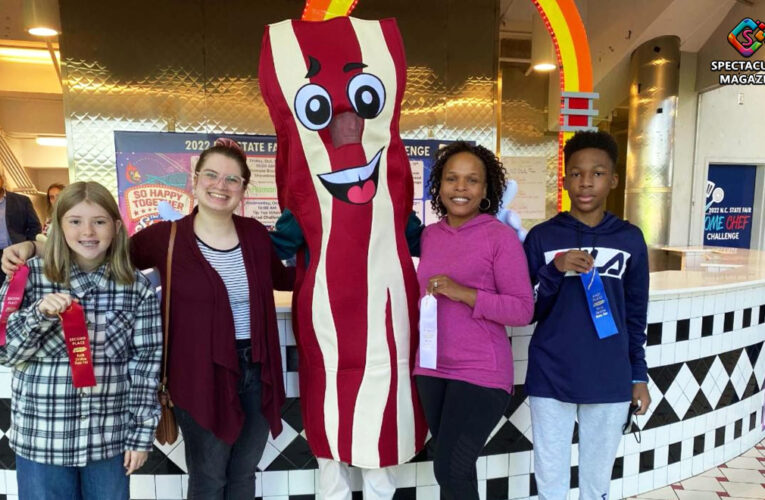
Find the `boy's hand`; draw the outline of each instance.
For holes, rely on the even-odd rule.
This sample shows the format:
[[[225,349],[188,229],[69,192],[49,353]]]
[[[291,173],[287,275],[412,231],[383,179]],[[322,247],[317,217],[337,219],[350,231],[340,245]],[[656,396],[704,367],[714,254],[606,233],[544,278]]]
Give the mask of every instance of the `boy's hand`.
[[[11,245],[5,248],[2,253],[1,266],[4,273],[10,277],[21,266],[26,263],[26,260],[32,257],[35,252],[34,242],[25,241],[23,242]]]
[[[588,273],[594,264],[594,260],[591,254],[588,252],[580,250],[570,250],[568,251],[557,254],[554,259],[554,266],[561,272],[574,271],[580,273]]]
[[[639,405],[639,409],[634,413],[637,415],[644,415],[650,406],[651,402],[651,398],[647,387],[647,383],[642,382],[638,383],[633,383],[632,388],[632,404]]]

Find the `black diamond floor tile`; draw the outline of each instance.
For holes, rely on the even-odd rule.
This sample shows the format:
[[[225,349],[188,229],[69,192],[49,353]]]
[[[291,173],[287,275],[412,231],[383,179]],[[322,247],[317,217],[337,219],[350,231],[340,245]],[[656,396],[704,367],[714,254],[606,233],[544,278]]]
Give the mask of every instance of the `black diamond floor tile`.
[[[481,455],[486,455],[506,453],[522,451],[530,451],[532,448],[532,444],[512,423],[507,421],[486,445]]]
[[[746,347],[746,351],[752,366],[755,366],[761,352],[763,345],[762,341],[761,343],[754,344]]]
[[[304,430],[299,398],[288,398],[282,408],[282,419],[296,431],[299,433]]]
[[[16,459],[15,458],[15,453],[11,449],[9,445],[9,441],[7,436],[3,436],[0,440],[0,465],[2,469],[9,470],[15,470]]]
[[[706,396],[700,388],[688,409],[683,419],[688,419],[694,417],[703,415],[712,411],[713,409]]]
[[[669,388],[676,377],[683,364],[684,363],[676,363],[676,364],[661,366],[649,369],[648,372],[651,379],[659,390],[664,394]]]
[[[662,398],[656,407],[656,408],[646,424],[644,425],[643,429],[647,430],[673,423],[679,422],[680,420],[674,410],[666,399]]]
[[[180,474],[184,474],[186,473],[171,460],[160,450],[155,446],[154,446],[146,462],[135,474],[152,474],[157,475]]]

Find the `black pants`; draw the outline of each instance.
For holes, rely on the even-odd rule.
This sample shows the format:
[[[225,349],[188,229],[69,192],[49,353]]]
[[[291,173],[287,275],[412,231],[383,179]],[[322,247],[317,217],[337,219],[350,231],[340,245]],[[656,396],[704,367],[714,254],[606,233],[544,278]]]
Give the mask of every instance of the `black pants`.
[[[185,453],[189,474],[188,498],[195,500],[228,500],[253,499],[255,495],[255,472],[267,442],[269,433],[268,422],[261,412],[261,396],[260,363],[250,363],[250,348],[242,349],[237,348],[241,373],[238,390],[240,400],[245,416],[244,424],[240,435],[232,446],[219,439],[210,431],[200,426],[189,413],[176,406],[174,411],[185,441]]]
[[[415,376],[418,391],[432,436],[434,455],[434,473],[440,488],[442,498],[449,500],[479,500],[476,469],[476,463],[489,435],[506,409],[510,399],[509,394],[504,390],[483,387],[461,381],[425,376]]]

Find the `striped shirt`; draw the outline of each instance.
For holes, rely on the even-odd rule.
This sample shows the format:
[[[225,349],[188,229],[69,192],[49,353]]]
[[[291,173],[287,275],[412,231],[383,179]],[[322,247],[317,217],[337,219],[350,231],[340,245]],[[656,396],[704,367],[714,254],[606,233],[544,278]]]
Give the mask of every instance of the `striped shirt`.
[[[244,264],[240,245],[228,250],[220,250],[212,248],[197,237],[197,242],[202,254],[208,262],[220,276],[226,288],[235,326],[235,339],[250,339],[250,309],[248,280]]]
[[[121,285],[108,278],[106,263],[89,274],[72,265],[70,287],[50,282],[43,274],[41,258],[35,258],[27,262],[30,271],[20,309],[10,316],[7,327],[7,344],[0,348],[0,364],[12,368],[12,421],[9,436],[10,446],[18,455],[33,461],[60,466],[83,466],[91,462],[111,458],[127,450],[151,451],[160,411],[156,393],[160,369],[162,342],[162,332],[158,301],[146,278],[136,271],[136,281],[130,285]],[[68,293],[77,299],[83,307],[90,340],[93,364],[97,386],[76,390],[72,384],[68,355],[59,318],[45,317],[38,309],[42,296],[54,292]],[[4,299],[8,286],[7,280],[0,291],[0,299]]]

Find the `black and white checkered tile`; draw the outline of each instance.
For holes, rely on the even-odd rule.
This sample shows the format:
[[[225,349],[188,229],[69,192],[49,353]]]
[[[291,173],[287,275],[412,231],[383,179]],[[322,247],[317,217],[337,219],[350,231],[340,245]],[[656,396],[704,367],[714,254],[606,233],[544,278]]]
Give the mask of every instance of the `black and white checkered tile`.
[[[642,430],[640,444],[631,435],[622,440],[612,475],[611,498],[620,498],[647,491],[696,475],[746,451],[765,437],[762,416],[765,375],[765,286],[710,294],[652,296],[649,308],[648,341],[646,351],[653,404],[647,415],[639,419]],[[525,378],[531,326],[511,330],[517,386],[507,412],[495,428],[477,464],[480,494],[483,500],[535,498],[536,492],[532,454],[533,445],[529,405],[522,386]],[[297,372],[297,352],[288,313],[278,314],[288,400],[283,411],[284,432],[276,440],[269,440],[256,477],[256,495],[265,500],[313,500],[317,489],[316,461],[306,443],[300,411]],[[165,499],[184,498],[187,481],[183,441],[170,446],[156,447],[145,467],[131,479],[131,498]],[[440,494],[425,450],[410,463],[398,467],[396,500],[437,500]],[[15,459],[4,434],[10,426],[10,373],[0,370],[0,470],[0,493],[13,498],[16,492]],[[578,446],[576,432],[573,438],[571,488],[577,490]],[[353,470],[354,498],[361,498],[361,477]]]

